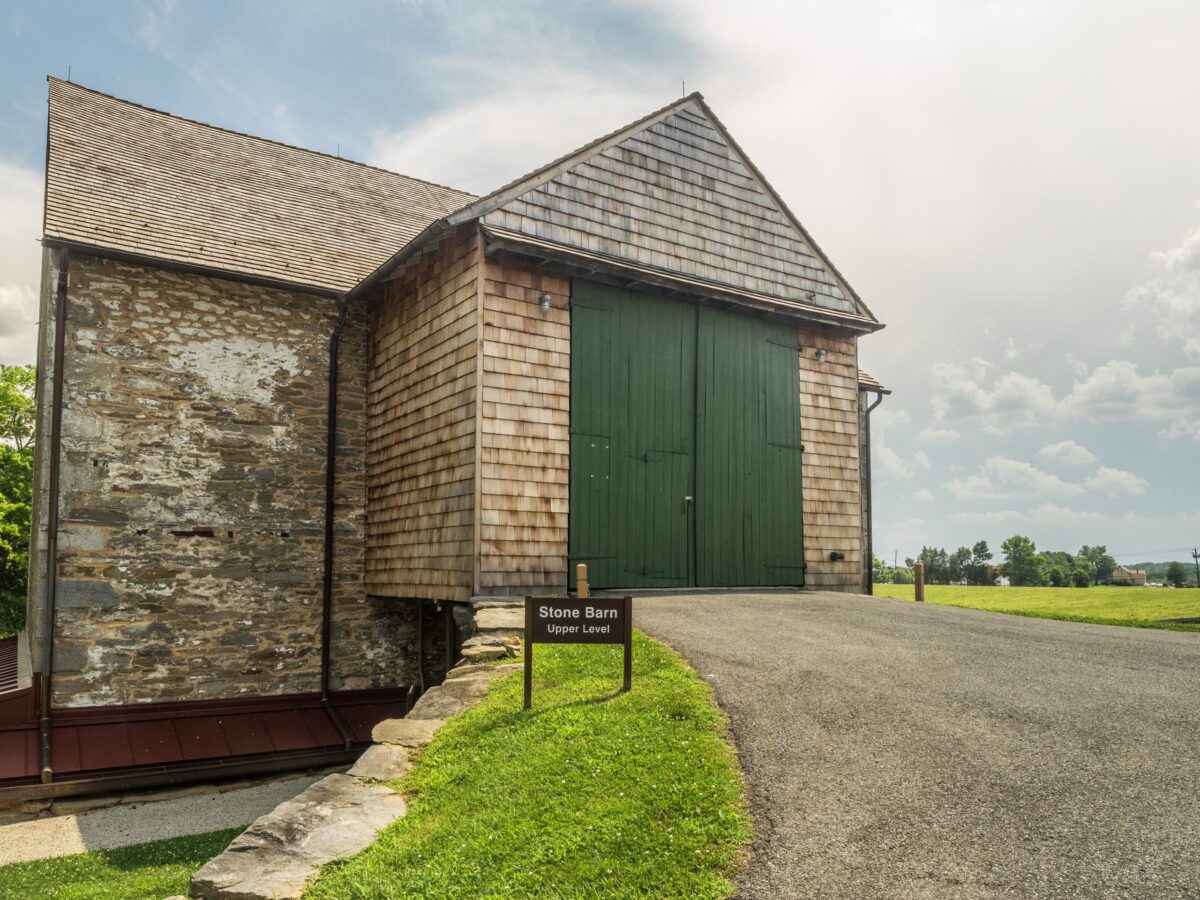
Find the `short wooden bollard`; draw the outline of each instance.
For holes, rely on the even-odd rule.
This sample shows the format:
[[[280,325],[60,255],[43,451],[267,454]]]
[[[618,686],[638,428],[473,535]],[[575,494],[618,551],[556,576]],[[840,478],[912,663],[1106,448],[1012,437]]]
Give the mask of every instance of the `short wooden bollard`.
[[[587,598],[589,595],[587,564],[581,563],[576,565],[576,593],[578,598]]]
[[[920,562],[916,562],[913,567],[915,594],[915,598],[916,602],[924,602],[924,564]]]

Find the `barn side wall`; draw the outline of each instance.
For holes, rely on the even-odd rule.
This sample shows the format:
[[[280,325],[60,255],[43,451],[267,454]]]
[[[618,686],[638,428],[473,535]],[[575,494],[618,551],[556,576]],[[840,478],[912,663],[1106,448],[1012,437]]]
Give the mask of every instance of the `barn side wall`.
[[[471,596],[474,566],[476,395],[478,356],[478,233],[465,227],[416,258],[396,279],[385,284],[374,301],[367,402],[368,492],[367,591],[379,597],[465,600]]]
[[[336,311],[331,299],[76,254],[70,257],[65,362],[54,690],[56,706],[86,706],[309,692],[318,690],[328,346]],[[369,601],[363,589],[365,502],[364,434],[366,322],[361,306],[348,320],[342,352],[333,668],[334,687],[388,686],[414,680],[415,611]],[[41,422],[48,421],[50,359],[42,356],[39,397]],[[34,559],[33,607],[45,601],[44,569]],[[45,528],[45,452],[39,460],[39,527]]]
[[[484,265],[481,413],[480,422],[480,592],[486,594],[516,594],[562,590],[566,584],[569,486],[570,330],[570,280],[515,264],[487,260]],[[540,295],[549,293],[552,307],[545,314],[540,309]]]
[[[859,409],[857,353],[856,339],[803,328],[799,333],[800,346],[801,433],[805,449],[802,466],[806,587],[817,589],[856,592],[863,590],[864,547],[861,498],[862,484],[859,462]],[[836,551],[844,554],[844,561],[830,561],[830,553]],[[817,350],[824,349],[827,357],[822,364],[815,356]]]

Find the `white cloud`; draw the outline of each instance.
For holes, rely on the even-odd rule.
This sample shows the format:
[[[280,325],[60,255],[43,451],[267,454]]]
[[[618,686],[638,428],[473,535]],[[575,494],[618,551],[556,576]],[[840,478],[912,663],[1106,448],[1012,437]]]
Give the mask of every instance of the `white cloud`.
[[[931,502],[935,499],[933,493],[928,489],[923,488],[913,492],[911,495],[912,499],[922,502]]]
[[[1069,353],[1064,356],[1067,365],[1076,379],[1085,377],[1088,373],[1090,368],[1086,362]]]
[[[1101,466],[1094,475],[1087,480],[1087,485],[1095,490],[1102,491],[1113,497],[1127,497],[1143,495],[1149,482],[1132,473],[1114,468]]]
[[[1181,343],[1185,353],[1191,361],[1200,362],[1200,228],[1186,236],[1179,246],[1166,251],[1151,253],[1151,260],[1159,273],[1127,292],[1124,299],[1127,307],[1149,310],[1157,322],[1156,335],[1164,341]]]
[[[1039,527],[1059,527],[1100,526],[1110,523],[1114,517],[1105,513],[1079,511],[1049,503],[1044,503],[1031,510],[965,511],[951,514],[947,517],[948,521],[959,524],[986,525],[1001,525],[1021,527],[1028,529],[1032,526]]]
[[[1062,399],[1057,399],[1052,388],[1039,380],[1016,372],[1004,372],[989,383],[975,363],[970,368],[950,363],[938,363],[931,370],[936,393],[931,400],[935,432],[949,425],[978,424],[987,434],[1002,435],[1064,419],[1079,420],[1099,424],[1139,421],[1169,423],[1160,436],[1191,435],[1200,427],[1200,366],[1185,366],[1166,372],[1140,373],[1137,364],[1127,360],[1112,360],[1088,372],[1085,367]]]
[[[1055,495],[1064,496],[1082,493],[1084,489],[1079,485],[1066,482],[1025,462],[997,456],[986,459],[977,472],[964,478],[949,480],[944,486],[958,500],[992,500],[1010,498],[1019,491],[1037,496]]]
[[[1200,514],[1191,513],[1157,516],[1146,516],[1132,511],[1118,512],[1098,512],[1074,509],[1051,503],[1044,503],[1030,510],[961,511],[947,516],[948,522],[984,527],[993,525],[1025,529],[1040,545],[1039,529],[1063,531],[1075,534],[1101,534],[1112,552],[1144,546],[1147,534],[1154,531],[1170,534],[1193,533],[1200,528]]]
[[[918,450],[914,455],[914,462],[917,468],[924,470],[928,470],[932,467],[928,456],[926,452],[922,450]]]
[[[935,392],[931,401],[935,424],[940,425],[978,422],[986,433],[998,435],[1047,423],[1054,415],[1056,404],[1051,387],[1033,378],[1014,372],[1005,372],[986,386],[987,367],[979,365],[982,361],[976,359],[970,368],[948,363],[938,363],[933,367],[932,376]]]
[[[0,363],[32,363],[36,356],[37,291],[40,279],[41,250],[37,240],[41,236],[42,179],[39,173],[0,161],[0,246],[5,249],[0,255]]]
[[[948,480],[944,486],[957,500],[991,500],[1004,499],[1012,496],[1011,492],[1004,492],[999,490],[989,477],[981,474],[972,474],[965,478]]]
[[[928,426],[918,434],[917,439],[922,442],[943,444],[944,443],[949,443],[959,440],[961,436],[960,432],[953,429]]]
[[[911,424],[911,414],[903,409],[893,409],[884,407],[872,414],[872,427],[876,435],[881,431],[885,432],[894,426]]]
[[[1082,493],[1083,488],[1078,485],[1066,482],[1056,476],[1044,472],[1026,462],[1000,457],[990,457],[981,467],[981,473],[991,476],[1004,485],[1024,489],[1035,495],[1070,495]]]
[[[1087,465],[1095,462],[1098,457],[1086,448],[1073,440],[1066,440],[1045,445],[1038,451],[1039,455],[1048,460],[1069,465]]]
[[[1093,423],[1105,423],[1131,421],[1168,421],[1200,414],[1200,366],[1182,367],[1167,373],[1140,374],[1135,363],[1123,360],[1112,360],[1093,371],[1083,379],[1075,381],[1066,397],[1059,404],[1059,411],[1064,417],[1080,419]]]
[[[912,464],[907,462],[897,453],[888,447],[876,445],[873,449],[874,458],[879,472],[888,479],[895,480],[905,480],[913,478],[917,468]]]

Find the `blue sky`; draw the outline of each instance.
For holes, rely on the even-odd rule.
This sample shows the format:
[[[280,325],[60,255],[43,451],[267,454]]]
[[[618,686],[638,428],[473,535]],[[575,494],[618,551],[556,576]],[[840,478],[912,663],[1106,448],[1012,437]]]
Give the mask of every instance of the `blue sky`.
[[[1137,6],[1112,0],[859,2],[852,4],[642,0],[638,2],[244,3],[240,2],[40,2],[0,10],[0,361],[31,360],[48,73],[179,114],[384,166],[469,190],[489,189],[679,96],[682,82],[701,92],[888,328],[862,342],[862,365],[896,391],[876,413],[876,546],[881,555],[914,555],[924,543],[949,547],[1026,532],[1045,550],[1104,542],[1124,560],[1187,558],[1182,549],[1199,543],[1200,361],[1200,58],[1200,4],[1155,0]]]

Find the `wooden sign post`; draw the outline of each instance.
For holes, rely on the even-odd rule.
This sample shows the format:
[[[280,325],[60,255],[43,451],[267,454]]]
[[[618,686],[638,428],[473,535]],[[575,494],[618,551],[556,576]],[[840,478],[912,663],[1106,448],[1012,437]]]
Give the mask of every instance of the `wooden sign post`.
[[[611,599],[548,597],[527,596],[525,601],[524,708],[530,710],[532,703],[533,646],[537,643],[569,643],[624,644],[624,678],[622,692],[631,690],[632,660],[632,596]]]

